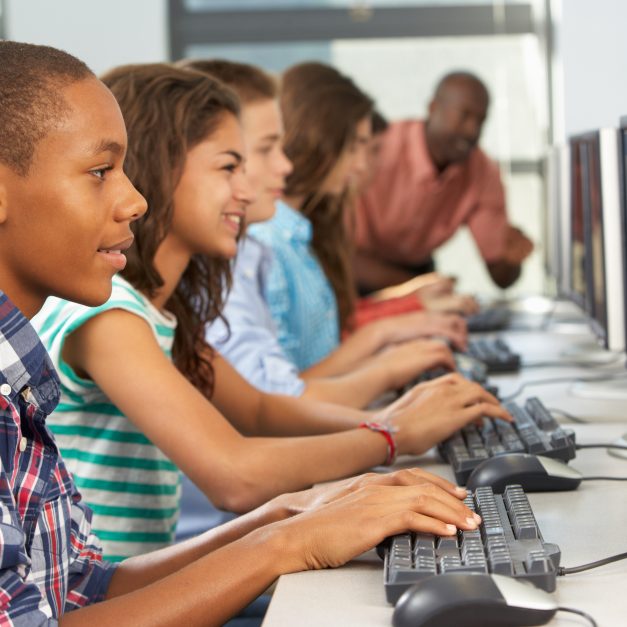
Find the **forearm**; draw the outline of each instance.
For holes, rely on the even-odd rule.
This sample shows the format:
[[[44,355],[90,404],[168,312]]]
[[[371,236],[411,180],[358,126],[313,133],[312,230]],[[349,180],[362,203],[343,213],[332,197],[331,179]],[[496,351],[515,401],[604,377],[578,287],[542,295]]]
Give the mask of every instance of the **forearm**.
[[[187,565],[220,548],[238,540],[256,529],[289,516],[293,514],[283,503],[283,498],[276,498],[252,511],[184,542],[151,553],[126,559],[118,567],[107,592],[107,598],[113,598],[144,587],[177,572]]]
[[[304,398],[272,394],[262,394],[258,418],[256,436],[274,437],[319,435],[343,431],[353,428],[364,420],[366,416],[364,412],[354,408],[334,403],[325,399]]]
[[[345,375],[327,378],[310,378],[306,380],[306,388],[301,398],[325,401],[349,407],[362,408],[390,389],[389,371],[372,364],[367,364],[361,368]]]
[[[319,483],[353,475],[383,463],[387,453],[387,443],[381,435],[366,429],[355,429],[339,433],[298,438],[249,438],[236,453],[230,453],[218,470],[220,477],[213,477],[214,491],[219,489],[223,508],[240,513],[247,512],[279,495],[300,490]],[[214,501],[213,495],[207,492]]]
[[[100,627],[146,626],[159,627],[220,625],[264,591],[278,576],[297,567],[297,561],[289,547],[289,541],[271,527],[254,531],[246,536],[194,561],[178,570],[162,578],[159,562],[151,563],[153,556],[144,556],[144,566],[134,572],[123,562],[111,581],[110,593],[106,601],[64,615],[60,623],[63,627],[70,627],[94,624]]]
[[[358,251],[355,255],[354,266],[353,265],[355,279],[358,286],[362,289],[372,291],[403,283],[413,278],[414,275],[398,265],[390,263],[375,257],[370,254]]]
[[[359,329],[343,341],[339,347],[324,359],[301,373],[302,378],[307,379],[339,376],[344,375],[363,365],[364,360],[370,357],[384,346],[385,340],[382,333],[378,333],[379,325],[375,322]]]

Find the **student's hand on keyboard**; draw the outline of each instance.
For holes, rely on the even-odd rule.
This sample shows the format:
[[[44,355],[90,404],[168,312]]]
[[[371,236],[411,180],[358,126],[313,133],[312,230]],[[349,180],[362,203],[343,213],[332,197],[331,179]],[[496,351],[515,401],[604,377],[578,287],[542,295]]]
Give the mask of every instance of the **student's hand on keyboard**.
[[[399,389],[411,382],[424,372],[434,368],[443,367],[452,371],[456,369],[455,359],[451,350],[441,341],[420,339],[406,342],[388,347],[371,359],[384,367],[389,377],[388,388],[393,389]]]
[[[456,498],[463,499],[467,496],[467,490],[443,478],[418,468],[406,468],[394,472],[384,473],[368,473],[342,480],[321,484],[308,489],[293,493],[281,495],[274,499],[275,503],[292,515],[311,510],[343,497],[369,485],[404,486],[415,486],[433,484]]]
[[[267,533],[279,535],[278,541],[281,546],[282,559],[287,560],[282,567],[289,571],[336,567],[380,543],[388,536],[408,531],[431,533],[446,536],[454,535],[458,529],[476,529],[480,519],[458,497],[428,481],[417,485],[367,485],[320,507],[273,524],[265,528]]]
[[[416,386],[397,401],[383,411],[383,418],[398,428],[396,438],[399,453],[422,454],[470,422],[481,422],[484,417],[499,418],[512,422],[512,417],[496,398],[481,387],[454,373]]]
[[[379,334],[381,346],[432,336],[444,337],[450,341],[454,347],[460,350],[465,350],[467,345],[467,330],[465,320],[458,315],[424,312],[414,312],[394,316],[376,321],[364,328],[370,327],[374,333]]]

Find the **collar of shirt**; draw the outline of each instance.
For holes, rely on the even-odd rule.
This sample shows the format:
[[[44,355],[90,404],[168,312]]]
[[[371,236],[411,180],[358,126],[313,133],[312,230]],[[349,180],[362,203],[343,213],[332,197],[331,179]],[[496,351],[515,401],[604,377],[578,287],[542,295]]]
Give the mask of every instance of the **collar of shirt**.
[[[263,286],[270,269],[272,262],[272,252],[270,248],[248,233],[240,242],[238,246],[238,252],[235,267],[235,274],[238,280],[242,276],[245,280],[253,281],[262,286]]]
[[[301,241],[309,244],[312,239],[312,226],[310,221],[299,212],[282,201],[276,202],[276,211],[275,215],[272,219],[278,231],[282,233],[286,239],[291,239],[297,241]]]
[[[4,292],[0,291],[0,393],[12,403],[17,404],[17,395],[23,393],[25,401],[38,405],[42,416],[49,415],[58,403],[60,394],[60,384],[58,376],[44,347],[30,322],[12,302]]]

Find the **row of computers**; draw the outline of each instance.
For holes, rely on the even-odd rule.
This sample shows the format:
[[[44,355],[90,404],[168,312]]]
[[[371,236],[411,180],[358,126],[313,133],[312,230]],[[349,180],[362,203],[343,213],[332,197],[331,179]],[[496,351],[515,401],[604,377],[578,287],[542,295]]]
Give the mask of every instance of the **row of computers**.
[[[573,432],[559,425],[538,399],[530,399],[523,405],[507,404],[516,421],[512,425],[499,420],[485,421],[482,426],[470,425],[439,446],[441,456],[452,466],[457,481],[469,487],[468,505],[483,516],[480,528],[473,532],[459,532],[456,538],[441,538],[427,534],[404,534],[392,537],[384,547],[384,581],[388,601],[397,604],[394,625],[544,624],[559,609],[550,597],[527,597],[528,588],[518,588],[512,581],[525,581],[549,592],[555,589],[557,576],[561,574],[559,547],[544,541],[525,493],[530,491],[576,489],[583,477],[568,465],[578,447]],[[557,298],[567,299],[578,306],[600,344],[607,350],[623,353],[627,334],[627,252],[627,116],[617,128],[603,129],[571,137],[566,145],[552,148],[546,160],[547,200],[545,226],[545,268]],[[604,398],[627,399],[627,379],[619,378],[578,388],[579,393]],[[620,452],[621,443],[613,445]]]

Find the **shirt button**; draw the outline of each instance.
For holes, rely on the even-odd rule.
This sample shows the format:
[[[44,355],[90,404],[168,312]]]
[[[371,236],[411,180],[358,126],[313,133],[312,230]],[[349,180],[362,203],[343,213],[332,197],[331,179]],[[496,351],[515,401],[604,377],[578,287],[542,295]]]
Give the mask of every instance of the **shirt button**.
[[[11,394],[12,390],[11,386],[7,383],[3,383],[0,387],[0,394],[4,396],[8,396]]]
[[[26,449],[27,444],[27,440],[26,437],[22,437],[20,440],[19,444],[19,448],[20,452],[24,452]]]

